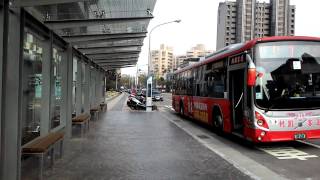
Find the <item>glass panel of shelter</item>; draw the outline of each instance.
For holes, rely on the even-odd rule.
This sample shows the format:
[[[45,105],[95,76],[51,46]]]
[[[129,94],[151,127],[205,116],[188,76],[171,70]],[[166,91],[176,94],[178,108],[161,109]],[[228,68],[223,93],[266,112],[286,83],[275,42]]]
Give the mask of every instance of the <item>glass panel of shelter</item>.
[[[77,100],[76,96],[77,90],[77,78],[78,64],[79,58],[75,56],[73,56],[73,75],[72,80],[73,78],[72,83],[72,115],[73,117],[76,116],[76,106]]]
[[[100,80],[100,74],[99,70],[95,69],[96,76],[95,79],[95,88],[96,86],[95,95],[95,106],[99,105],[100,103],[100,88],[101,84],[99,84]]]
[[[102,103],[105,103],[104,95],[105,91],[105,78],[102,72],[100,72],[100,80],[101,86],[102,84],[100,91],[101,89],[100,94],[101,92],[101,98],[100,98]]]
[[[66,60],[62,58],[65,57],[63,49],[59,48],[58,46],[54,46],[52,49],[52,61],[51,65],[52,71],[51,69],[52,74],[51,83],[51,109],[50,113],[51,113],[50,119],[51,119],[50,128],[54,128],[60,125],[61,123],[60,111],[61,107],[62,95],[61,86],[62,74],[61,69],[62,71],[62,61]]]
[[[40,126],[42,106],[42,102],[43,94],[42,96],[43,74],[43,54],[44,50],[42,45],[45,43],[45,39],[34,33],[29,29],[25,28],[24,34],[23,47],[23,57],[22,80],[22,117],[22,121],[21,125],[22,129],[21,143],[22,145],[32,140],[40,135]],[[48,52],[48,50],[45,51]]]
[[[75,110],[77,116],[83,112],[82,109],[82,67],[81,69],[82,63],[81,58],[79,58],[79,59],[76,63],[77,70],[75,74],[76,76],[77,77],[73,77],[76,79],[75,84]]]
[[[89,112],[90,106],[90,93],[89,95],[90,87],[90,71],[91,71],[89,63],[85,62],[84,65],[84,69],[85,73],[83,77],[84,78],[83,87],[84,100],[83,103],[84,108],[84,112]]]
[[[73,108],[72,115],[75,116],[85,112],[88,112],[90,104],[89,89],[89,78],[90,76],[88,64],[84,61],[82,57],[74,56],[73,59],[73,72],[72,99],[72,106]]]
[[[89,72],[88,74],[86,66],[88,65],[84,62],[83,57],[74,56],[73,59],[73,83],[72,94],[73,112],[73,116],[75,116],[85,112],[88,111],[88,104],[87,99],[89,98],[87,92],[88,94],[88,81],[86,76],[88,76]]]
[[[90,107],[96,106],[95,105],[95,94],[96,90],[95,81],[95,72],[93,67],[91,67],[90,70],[91,70],[90,73]]]
[[[82,104],[81,109],[81,113],[85,112],[85,94],[86,96],[85,92],[86,80],[85,75],[86,77],[85,63],[83,62],[81,62],[81,106]]]

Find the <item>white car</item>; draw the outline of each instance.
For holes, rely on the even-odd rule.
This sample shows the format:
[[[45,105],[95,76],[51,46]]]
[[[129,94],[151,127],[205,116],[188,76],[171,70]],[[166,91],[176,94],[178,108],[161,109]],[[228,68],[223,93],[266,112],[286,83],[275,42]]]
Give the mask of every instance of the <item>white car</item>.
[[[160,92],[156,91],[153,91],[152,94],[152,100],[157,101],[163,101],[163,97]]]

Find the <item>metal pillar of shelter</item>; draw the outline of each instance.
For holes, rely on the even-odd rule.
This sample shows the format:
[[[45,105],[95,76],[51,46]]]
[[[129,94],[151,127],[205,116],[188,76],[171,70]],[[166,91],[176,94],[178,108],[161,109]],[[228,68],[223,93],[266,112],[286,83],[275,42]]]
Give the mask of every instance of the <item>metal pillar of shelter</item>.
[[[21,100],[20,99],[20,88],[19,83],[21,79],[21,57],[22,55],[20,50],[22,45],[21,40],[24,22],[24,14],[22,13],[20,8],[12,8],[9,10],[9,0],[3,0],[1,10],[1,28],[2,50],[1,54],[2,58],[1,73],[2,78],[1,89],[1,146],[0,175],[0,179],[20,179],[20,155],[21,157],[20,146],[21,142],[20,135],[20,122],[21,114],[19,114]],[[15,31],[10,31],[11,29],[15,29]]]

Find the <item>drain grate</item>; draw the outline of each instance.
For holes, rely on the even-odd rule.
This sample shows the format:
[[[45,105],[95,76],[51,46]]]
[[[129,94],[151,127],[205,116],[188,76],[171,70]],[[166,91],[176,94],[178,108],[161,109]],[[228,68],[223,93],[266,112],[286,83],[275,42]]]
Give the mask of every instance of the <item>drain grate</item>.
[[[201,139],[208,139],[211,138],[205,135],[197,135],[197,137],[199,137]]]

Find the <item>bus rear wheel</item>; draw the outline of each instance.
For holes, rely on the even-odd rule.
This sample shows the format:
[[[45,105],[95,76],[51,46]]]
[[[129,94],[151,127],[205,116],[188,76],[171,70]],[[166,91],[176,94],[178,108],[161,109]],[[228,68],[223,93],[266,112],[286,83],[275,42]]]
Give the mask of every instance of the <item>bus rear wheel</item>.
[[[216,113],[213,114],[213,127],[215,131],[219,134],[221,134],[223,131],[223,120],[221,114],[216,112]]]

